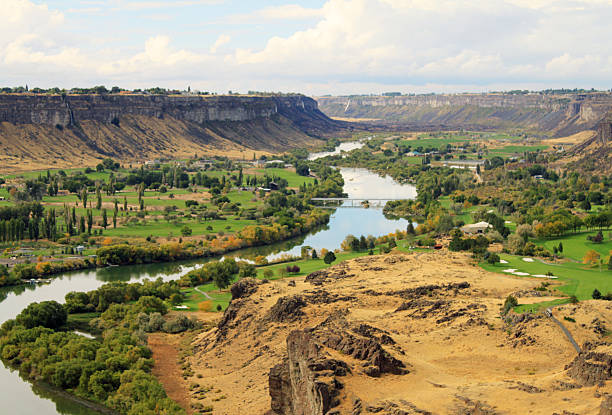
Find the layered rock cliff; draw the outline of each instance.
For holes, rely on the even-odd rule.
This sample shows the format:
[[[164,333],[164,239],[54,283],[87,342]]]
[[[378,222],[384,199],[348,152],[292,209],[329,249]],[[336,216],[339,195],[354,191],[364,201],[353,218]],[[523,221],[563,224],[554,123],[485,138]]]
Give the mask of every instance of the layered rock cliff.
[[[599,93],[556,95],[528,94],[522,95],[500,94],[468,94],[383,97],[379,96],[363,97],[317,97],[321,110],[329,116],[368,119],[388,124],[398,124],[416,128],[463,128],[472,129],[485,128],[524,128],[559,136],[570,135],[580,131],[594,129],[597,124],[612,107],[612,93]]]
[[[7,169],[47,167],[50,163],[62,168],[94,164],[101,158],[109,156],[124,160],[140,160],[149,158],[190,156],[194,154],[224,154],[237,157],[243,152],[251,158],[252,150],[267,151],[278,151],[315,145],[319,137],[341,131],[346,127],[343,123],[331,120],[318,109],[316,100],[303,96],[172,96],[150,95],[53,95],[1,94],[0,99],[0,159]]]

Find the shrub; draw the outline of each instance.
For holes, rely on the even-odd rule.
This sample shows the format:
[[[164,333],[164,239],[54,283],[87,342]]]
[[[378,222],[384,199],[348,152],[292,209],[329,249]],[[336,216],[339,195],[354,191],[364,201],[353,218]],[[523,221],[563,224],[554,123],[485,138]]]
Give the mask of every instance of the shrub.
[[[174,334],[179,333],[199,327],[199,323],[194,319],[190,319],[183,314],[181,314],[172,319],[169,320],[164,323],[162,328],[164,332],[170,333]]]
[[[328,251],[325,255],[324,258],[324,262],[329,265],[330,264],[336,260],[336,256],[335,255],[332,251]]]
[[[209,312],[213,309],[212,308],[213,305],[211,300],[207,300],[207,301],[200,302],[198,305],[198,308],[200,311]]]
[[[490,252],[492,253],[487,252],[488,254],[486,260],[489,264],[495,264],[499,262],[500,262],[500,258],[498,254],[496,253]]]
[[[509,295],[506,299],[503,306],[502,311],[503,314],[507,314],[511,309],[517,306],[518,306],[518,301],[515,296]]]
[[[286,268],[287,273],[299,273],[300,271],[300,267],[296,265],[288,265]]]
[[[592,294],[592,298],[595,299],[600,299],[602,298],[602,294],[601,293],[598,289],[594,289],[593,293]]]

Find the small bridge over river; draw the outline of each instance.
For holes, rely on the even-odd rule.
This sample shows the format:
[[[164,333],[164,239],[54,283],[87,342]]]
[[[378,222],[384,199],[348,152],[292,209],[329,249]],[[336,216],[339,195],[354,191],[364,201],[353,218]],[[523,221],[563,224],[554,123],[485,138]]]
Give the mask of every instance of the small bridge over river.
[[[384,207],[387,201],[401,200],[405,200],[405,198],[401,199],[395,198],[312,198],[311,201],[321,207],[326,208],[349,207],[360,208],[366,205],[372,207]]]

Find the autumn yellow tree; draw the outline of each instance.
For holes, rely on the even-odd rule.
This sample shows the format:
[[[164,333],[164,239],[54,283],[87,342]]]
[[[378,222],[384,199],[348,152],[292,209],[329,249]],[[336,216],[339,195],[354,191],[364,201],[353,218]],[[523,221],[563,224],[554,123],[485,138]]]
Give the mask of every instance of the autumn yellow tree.
[[[587,265],[594,265],[592,266],[599,264],[600,256],[600,254],[594,250],[590,250],[588,251],[587,251],[583,258],[583,263]]]

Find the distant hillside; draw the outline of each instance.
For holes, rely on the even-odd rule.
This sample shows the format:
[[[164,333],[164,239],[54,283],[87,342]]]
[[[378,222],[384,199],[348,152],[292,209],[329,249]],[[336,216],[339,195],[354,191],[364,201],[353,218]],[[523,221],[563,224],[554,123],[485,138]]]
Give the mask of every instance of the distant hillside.
[[[317,98],[320,109],[330,117],[364,119],[369,122],[413,129],[459,128],[479,129],[520,128],[559,137],[568,136],[582,131],[595,129],[597,124],[612,107],[612,93],[594,93],[553,95],[533,94],[517,95],[500,93],[498,94],[469,94],[402,96],[384,97],[380,96],[326,97]]]
[[[572,170],[583,171],[588,171],[597,174],[612,174],[612,111],[604,116],[598,123],[595,132],[588,138],[582,142],[572,147],[565,157],[560,160],[560,164]]]
[[[264,97],[250,96],[167,96],[145,95],[54,95],[0,94],[0,170],[7,171],[52,167],[74,167],[97,164],[99,158],[112,157],[126,161],[140,161],[152,158],[223,154],[235,157],[252,158],[253,151],[278,152],[317,145],[321,137],[347,129],[346,123],[332,120],[318,110],[316,100],[303,96]]]

